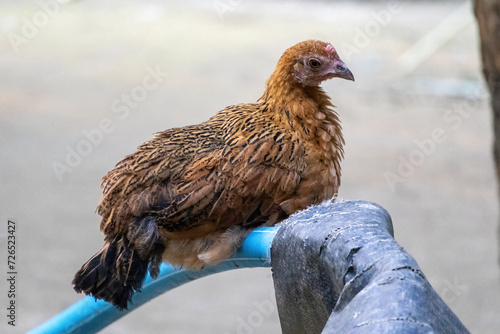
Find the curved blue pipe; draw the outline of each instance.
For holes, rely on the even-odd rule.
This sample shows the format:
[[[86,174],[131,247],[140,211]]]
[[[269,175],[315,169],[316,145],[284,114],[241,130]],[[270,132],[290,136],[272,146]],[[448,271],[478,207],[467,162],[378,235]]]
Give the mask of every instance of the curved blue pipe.
[[[161,264],[159,277],[154,281],[148,274],[143,285],[142,292],[134,295],[128,310],[118,311],[113,305],[102,300],[96,300],[88,296],[68,308],[29,332],[29,334],[82,333],[95,333],[147,302],[167,291],[196,279],[217,273],[234,269],[254,267],[270,267],[270,250],[273,239],[278,229],[277,227],[262,227],[254,230],[246,238],[242,246],[234,256],[216,265],[199,270],[183,270],[168,264]]]

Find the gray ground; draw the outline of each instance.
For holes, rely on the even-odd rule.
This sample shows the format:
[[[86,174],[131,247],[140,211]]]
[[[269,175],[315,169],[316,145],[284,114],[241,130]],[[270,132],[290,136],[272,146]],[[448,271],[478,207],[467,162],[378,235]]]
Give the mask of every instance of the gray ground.
[[[340,196],[346,199],[366,199],[381,204],[391,213],[398,242],[415,257],[433,286],[473,333],[498,333],[500,307],[497,256],[497,207],[491,148],[492,135],[487,97],[480,71],[477,31],[468,3],[460,2],[401,3],[399,8],[388,7],[390,2],[264,2],[242,1],[177,2],[169,1],[103,1],[87,0],[49,7],[50,17],[36,1],[5,2],[0,11],[0,51],[1,221],[14,218],[17,223],[18,310],[16,328],[6,325],[7,290],[6,279],[0,278],[0,332],[23,333],[81,299],[69,285],[76,269],[101,247],[102,237],[94,209],[100,197],[100,179],[114,164],[157,131],[203,121],[228,104],[255,101],[263,91],[264,84],[284,49],[302,40],[313,38],[331,41],[356,77],[356,83],[335,79],[324,84],[342,118],[347,146]],[[280,333],[276,309],[259,316],[257,304],[273,302],[271,270],[246,269],[205,278],[169,292],[102,331],[108,333]],[[166,73],[157,87],[147,91],[141,88],[150,68]],[[101,126],[108,131],[86,146],[85,131],[94,133]],[[5,223],[2,228],[1,269],[6,277]],[[133,108],[124,107],[120,96],[136,92]],[[79,149],[85,156],[65,162],[69,151]],[[59,178],[53,167],[58,163],[69,167]]]

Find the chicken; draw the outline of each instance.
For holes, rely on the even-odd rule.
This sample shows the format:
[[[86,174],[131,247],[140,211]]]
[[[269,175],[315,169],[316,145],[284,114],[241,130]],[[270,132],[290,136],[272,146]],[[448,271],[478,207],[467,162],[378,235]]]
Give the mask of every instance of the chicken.
[[[120,309],[126,308],[134,292],[139,291],[148,270],[153,278],[157,278],[160,263],[165,262],[191,269],[196,269],[222,261],[232,255],[250,231],[259,226],[272,226],[297,211],[334,197],[339,189],[341,172],[340,163],[343,156],[343,139],[339,119],[328,96],[318,85],[325,80],[336,77],[351,80],[355,79],[331,44],[315,40],[307,40],[287,49],[280,59],[275,70],[267,82],[265,92],[258,102],[229,106],[202,124],[170,129],[156,134],[154,138],[138,147],[138,151],[125,157],[102,180],[103,195],[97,209],[102,219],[100,227],[106,237],[103,248],[83,265],[73,280],[74,289],[112,303]]]

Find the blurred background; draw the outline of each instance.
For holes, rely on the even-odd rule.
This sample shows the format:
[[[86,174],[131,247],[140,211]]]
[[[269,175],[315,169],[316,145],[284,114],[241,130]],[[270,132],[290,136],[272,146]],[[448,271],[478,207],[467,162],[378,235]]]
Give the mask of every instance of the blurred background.
[[[71,281],[76,270],[101,247],[103,238],[95,208],[100,198],[100,178],[121,159],[160,130],[201,122],[229,104],[257,101],[283,50],[303,40],[318,39],[331,42],[354,74],[357,81],[331,80],[323,84],[341,116],[346,141],[340,197],[346,200],[361,199],[375,202],[386,208],[392,216],[397,241],[414,257],[437,292],[473,333],[496,333],[500,325],[500,295],[497,256],[497,199],[491,147],[492,129],[487,90],[482,77],[477,28],[470,1],[260,1],[238,0],[183,1],[93,0],[69,1],[44,0],[38,1],[1,1],[0,18],[0,173],[1,257],[2,277],[7,277],[6,258],[7,218],[17,223],[17,327],[7,325],[7,278],[0,279],[1,333],[24,333],[82,298],[72,290]],[[244,269],[205,278],[168,292],[105,329],[102,333],[280,333],[270,269]]]

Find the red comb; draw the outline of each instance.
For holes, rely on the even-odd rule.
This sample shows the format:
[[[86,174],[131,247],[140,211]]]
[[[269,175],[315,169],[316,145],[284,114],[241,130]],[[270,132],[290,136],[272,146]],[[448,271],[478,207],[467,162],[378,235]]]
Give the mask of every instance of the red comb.
[[[334,47],[330,44],[328,44],[325,48],[326,52],[331,53],[332,53],[336,52]]]

